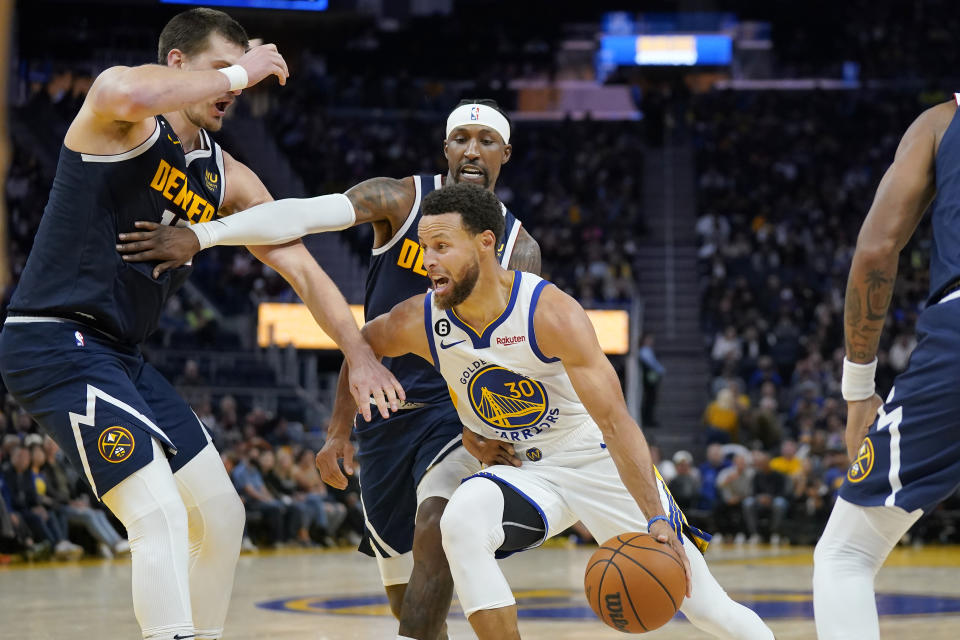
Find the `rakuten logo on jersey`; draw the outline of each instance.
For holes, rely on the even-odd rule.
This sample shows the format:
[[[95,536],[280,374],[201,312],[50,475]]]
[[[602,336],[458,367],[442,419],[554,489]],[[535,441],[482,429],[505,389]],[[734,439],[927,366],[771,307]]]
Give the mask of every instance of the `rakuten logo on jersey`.
[[[508,346],[525,342],[526,340],[526,336],[520,336],[500,337],[496,338],[496,343],[501,346]]]

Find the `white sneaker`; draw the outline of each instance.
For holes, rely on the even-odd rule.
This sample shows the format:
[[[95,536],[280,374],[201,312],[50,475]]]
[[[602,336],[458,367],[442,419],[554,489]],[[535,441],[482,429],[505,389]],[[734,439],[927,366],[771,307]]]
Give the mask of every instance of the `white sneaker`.
[[[760,534],[754,534],[752,535],[751,535],[748,541],[749,544],[754,545],[760,543],[761,539],[759,535]]]
[[[123,539],[114,546],[113,551],[115,554],[120,555],[129,554],[131,550],[130,545],[128,540]]]
[[[63,540],[57,544],[54,551],[56,558],[74,560],[81,558],[84,554],[83,548],[67,540]]]
[[[770,537],[770,545],[775,546],[779,546],[781,543],[781,536],[778,534],[772,534]]]
[[[724,540],[724,536],[720,533],[715,533],[717,534],[714,534],[711,540],[711,544],[716,544],[718,545],[723,544]]]
[[[114,554],[108,545],[104,543],[100,543],[98,546],[98,553],[100,557],[109,560],[114,558]]]
[[[739,532],[735,535],[734,542],[737,545],[742,545],[746,541],[746,537],[744,533],[743,532]]]
[[[249,537],[245,536],[242,540],[241,547],[241,552],[250,553],[257,552],[258,548],[252,541]]]

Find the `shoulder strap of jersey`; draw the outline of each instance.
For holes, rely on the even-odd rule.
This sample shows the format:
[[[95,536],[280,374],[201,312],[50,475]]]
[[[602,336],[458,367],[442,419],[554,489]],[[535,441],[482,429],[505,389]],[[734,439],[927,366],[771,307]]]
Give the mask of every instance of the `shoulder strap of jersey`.
[[[499,255],[502,268],[508,268],[514,247],[522,225],[520,221],[508,210],[502,205],[505,218],[505,226],[503,248]]]
[[[222,207],[226,191],[226,179],[223,154],[221,147],[208,136],[207,139],[211,145],[213,150],[213,154],[220,176],[220,181],[221,181],[218,205],[217,207],[218,211]]]
[[[426,337],[435,369],[440,372],[440,363],[434,337],[432,314],[432,301],[433,291],[429,291],[424,298],[424,328],[426,333]]]
[[[404,222],[392,237],[384,245],[370,249],[373,256],[380,255],[390,250],[407,232],[417,217],[423,197],[435,189],[431,176],[415,175],[412,176],[415,186],[415,200]]]
[[[958,106],[960,106],[960,93],[954,93],[954,94],[955,102],[956,100]]]

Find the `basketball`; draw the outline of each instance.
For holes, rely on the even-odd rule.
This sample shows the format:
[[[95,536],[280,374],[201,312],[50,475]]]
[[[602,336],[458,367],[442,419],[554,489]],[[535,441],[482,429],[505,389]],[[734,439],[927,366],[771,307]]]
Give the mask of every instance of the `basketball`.
[[[685,574],[681,560],[670,546],[658,542],[648,533],[625,533],[606,541],[593,555],[587,565],[584,582],[586,597],[595,614],[606,624],[624,633],[643,633],[658,628],[666,623],[677,613],[686,592]]]

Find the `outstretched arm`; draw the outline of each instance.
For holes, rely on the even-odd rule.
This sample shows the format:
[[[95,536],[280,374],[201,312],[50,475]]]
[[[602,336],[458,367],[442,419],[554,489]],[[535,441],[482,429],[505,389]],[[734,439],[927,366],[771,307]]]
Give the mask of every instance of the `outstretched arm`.
[[[374,225],[377,245],[383,244],[403,222],[417,197],[413,179],[373,178],[357,185],[344,194],[331,194],[308,198],[292,198],[280,200],[252,200],[248,203],[225,203],[220,212],[223,217],[186,228],[170,227],[149,222],[137,222],[136,227],[141,231],[120,234],[118,249],[129,262],[162,261],[155,274],[186,263],[198,252],[212,246],[269,245],[286,244],[309,234],[340,230],[359,224],[370,223]]]
[[[874,201],[860,230],[847,285],[844,314],[846,357],[844,376],[847,383],[844,394],[848,401],[848,416],[846,438],[849,456],[854,457],[882,401],[867,388],[862,393],[851,383],[859,375],[868,377],[867,385],[872,381],[873,364],[894,288],[899,254],[910,238],[935,194],[935,159],[937,145],[956,109],[953,103],[937,105],[921,114],[905,133],[898,147],[894,161],[881,180]]]
[[[640,428],[627,409],[617,374],[601,349],[594,329],[586,313],[575,300],[552,285],[548,285],[543,291],[535,312],[534,327],[537,343],[545,356],[560,358],[578,397],[599,427],[621,479],[647,519],[664,514],[649,448]],[[648,530],[661,542],[671,544],[683,561],[687,579],[687,593],[690,594],[690,568],[682,546],[676,534],[667,522],[658,519]]]

